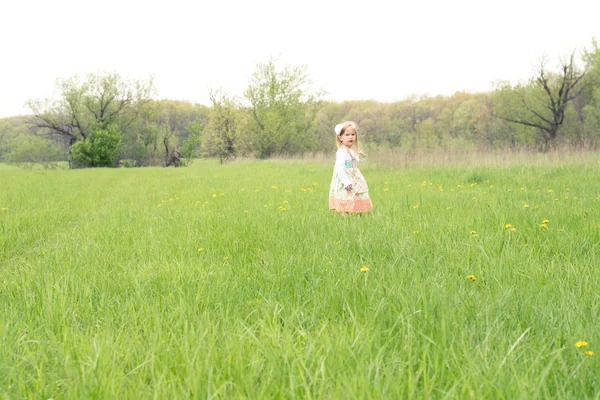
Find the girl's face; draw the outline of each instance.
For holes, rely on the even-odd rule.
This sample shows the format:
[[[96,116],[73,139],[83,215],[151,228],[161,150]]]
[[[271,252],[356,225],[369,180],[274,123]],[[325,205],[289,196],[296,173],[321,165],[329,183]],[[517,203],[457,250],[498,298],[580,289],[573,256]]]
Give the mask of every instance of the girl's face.
[[[355,142],[356,140],[356,131],[354,127],[352,126],[347,126],[343,134],[339,135],[339,139],[342,145],[347,148],[351,148]]]

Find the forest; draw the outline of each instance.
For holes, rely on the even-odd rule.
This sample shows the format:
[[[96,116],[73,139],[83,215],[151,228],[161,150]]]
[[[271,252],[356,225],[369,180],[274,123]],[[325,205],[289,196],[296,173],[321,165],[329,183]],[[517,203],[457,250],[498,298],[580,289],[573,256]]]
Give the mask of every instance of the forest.
[[[503,81],[495,82],[493,91],[480,93],[457,92],[450,96],[412,95],[399,102],[387,103],[370,100],[335,102],[323,100],[327,94],[311,85],[309,66],[282,65],[274,59],[257,65],[244,94],[235,94],[220,90],[211,90],[209,105],[159,98],[152,79],[129,80],[115,72],[92,74],[82,78],[75,76],[57,81],[55,98],[29,100],[30,115],[0,119],[0,161],[26,166],[39,165],[49,168],[68,162],[70,168],[102,167],[181,166],[201,157],[212,157],[224,162],[240,157],[269,158],[328,152],[335,148],[333,125],[345,120],[355,120],[360,128],[361,146],[370,152],[401,149],[405,151],[436,149],[501,149],[541,151],[563,148],[595,150],[600,143],[600,49],[595,38],[589,48],[558,60],[540,59],[529,80],[513,84]]]

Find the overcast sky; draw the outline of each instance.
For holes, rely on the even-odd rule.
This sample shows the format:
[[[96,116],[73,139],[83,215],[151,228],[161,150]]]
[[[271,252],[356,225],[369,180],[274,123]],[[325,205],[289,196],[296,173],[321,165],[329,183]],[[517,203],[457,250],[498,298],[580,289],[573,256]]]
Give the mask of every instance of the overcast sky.
[[[600,0],[455,0],[369,1],[305,0],[296,2],[281,0],[172,0],[166,1],[102,0],[5,0],[0,3],[0,117],[28,113],[24,103],[30,98],[44,98],[52,95],[56,79],[102,71],[114,71],[126,77],[140,79],[154,76],[159,98],[179,99],[208,104],[208,88],[223,88],[234,94],[242,95],[257,63],[268,61],[271,56],[291,65],[306,64],[315,87],[324,89],[331,100],[373,99],[387,102],[400,100],[411,94],[447,95],[459,91],[489,91],[496,80],[520,81],[529,78],[540,57],[546,53],[554,66],[560,57],[590,46],[593,37],[600,38]]]

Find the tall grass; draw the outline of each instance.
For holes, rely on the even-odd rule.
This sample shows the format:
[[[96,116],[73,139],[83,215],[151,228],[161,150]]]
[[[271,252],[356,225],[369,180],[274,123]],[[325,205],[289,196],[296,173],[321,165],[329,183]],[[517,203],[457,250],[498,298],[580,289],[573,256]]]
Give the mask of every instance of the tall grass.
[[[314,161],[247,161],[221,166],[211,162],[195,162],[190,168],[53,171],[25,171],[0,167],[0,392],[6,398],[422,398],[600,398],[600,304],[599,157],[592,155],[584,160],[575,157],[550,163],[536,162],[410,165],[399,170],[373,160],[363,166],[375,207],[372,214],[344,218],[326,209],[331,164]],[[579,339],[589,344],[578,349]]]

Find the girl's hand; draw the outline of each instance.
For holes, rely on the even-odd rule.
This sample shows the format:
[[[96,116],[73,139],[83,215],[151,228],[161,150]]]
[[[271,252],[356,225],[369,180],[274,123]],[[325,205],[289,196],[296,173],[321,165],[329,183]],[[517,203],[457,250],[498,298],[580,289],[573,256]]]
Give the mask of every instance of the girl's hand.
[[[344,188],[349,192],[353,191],[352,190],[352,185],[348,185],[348,186]]]

